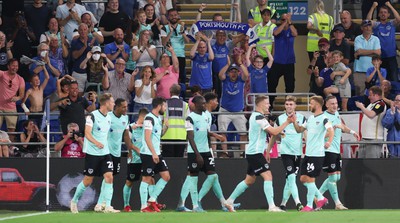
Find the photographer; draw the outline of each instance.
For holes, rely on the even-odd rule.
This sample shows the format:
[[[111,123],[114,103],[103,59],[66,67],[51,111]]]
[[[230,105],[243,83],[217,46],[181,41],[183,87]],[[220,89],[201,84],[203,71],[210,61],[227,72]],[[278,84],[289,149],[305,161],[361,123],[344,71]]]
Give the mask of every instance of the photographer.
[[[83,142],[84,140],[82,136],[79,132],[79,128],[78,124],[74,123],[70,123],[67,125],[68,133],[69,134],[64,135],[62,140],[57,143],[54,148],[55,151],[61,151],[61,157],[66,158],[81,158],[85,157],[85,155],[82,150],[83,146]]]

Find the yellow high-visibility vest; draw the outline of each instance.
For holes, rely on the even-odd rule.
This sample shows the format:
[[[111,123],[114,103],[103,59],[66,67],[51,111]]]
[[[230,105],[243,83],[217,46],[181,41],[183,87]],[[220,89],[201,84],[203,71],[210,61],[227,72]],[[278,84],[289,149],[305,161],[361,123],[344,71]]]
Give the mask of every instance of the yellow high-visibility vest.
[[[266,50],[262,47],[267,46],[270,52],[272,53],[272,48],[274,40],[273,35],[273,30],[277,26],[270,21],[264,26],[262,26],[262,23],[257,24],[254,28],[254,30],[259,38],[259,40],[257,43],[256,47],[257,51],[262,57],[266,58],[267,56]]]
[[[322,15],[318,13],[314,13],[309,16],[309,17],[313,22],[313,26],[318,29],[322,32],[324,38],[328,39],[329,41],[330,37],[330,33],[333,28],[333,17],[327,14],[326,13]],[[307,40],[307,51],[310,52],[318,51],[319,50],[318,46],[318,42],[321,37],[320,37],[314,32],[309,31],[308,33]]]
[[[256,23],[261,23],[263,21],[261,16],[261,12],[260,11],[259,6],[255,7],[254,9],[250,9],[250,13],[251,13],[253,17],[253,21]],[[271,18],[272,18],[276,11],[275,9],[271,9],[271,7],[267,6],[266,8],[270,10],[271,12]]]

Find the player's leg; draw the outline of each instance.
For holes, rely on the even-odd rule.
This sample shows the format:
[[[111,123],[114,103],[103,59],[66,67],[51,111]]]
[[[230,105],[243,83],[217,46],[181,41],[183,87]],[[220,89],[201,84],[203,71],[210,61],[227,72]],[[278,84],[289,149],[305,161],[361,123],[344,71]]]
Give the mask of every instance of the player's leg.
[[[115,210],[111,205],[112,198],[114,189],[113,188],[113,177],[114,169],[119,167],[118,166],[114,166],[114,162],[111,156],[112,155],[107,155],[103,160],[101,168],[102,168],[102,171],[105,183],[104,184],[104,191],[101,191],[100,196],[103,196],[104,201],[102,202],[105,202],[105,206],[104,213],[115,213],[120,212],[119,210]],[[120,161],[116,160],[115,164],[120,163],[118,162]]]
[[[187,208],[183,205],[185,205],[185,201],[190,191],[193,207],[193,208],[197,208],[198,206],[198,195],[197,188],[198,178],[199,168],[196,161],[194,153],[188,153],[187,162],[188,160],[188,174],[182,187],[180,196],[180,200],[179,202],[176,210],[179,211],[184,212],[189,211],[191,210]]]
[[[207,177],[202,186],[199,193],[199,200],[201,204],[201,202],[203,198],[209,191],[213,186],[215,182],[218,178],[218,176],[215,172],[215,163],[214,159],[211,154],[204,154],[202,153],[201,155],[204,161],[204,165],[203,166],[202,171],[204,171],[207,176]],[[222,189],[221,192],[222,194]]]
[[[286,209],[286,204],[291,194],[292,196],[294,201],[295,201],[297,209],[300,211],[303,207],[299,199],[298,190],[296,182],[296,177],[299,167],[300,162],[300,158],[298,156],[290,155],[282,155],[282,159],[286,172],[286,176],[287,174],[283,195],[282,202],[280,208],[282,209]]]
[[[256,180],[257,168],[257,166],[258,168],[256,155],[247,155],[246,158],[248,165],[246,178],[238,184],[232,193],[227,200],[227,203],[232,205],[236,199],[238,197],[245,192],[250,185],[254,184],[255,180]]]
[[[153,161],[152,156],[150,155],[141,154],[140,156],[142,161],[142,180],[139,188],[141,204],[141,212],[154,212],[154,210],[149,207],[147,201],[148,201],[149,187],[153,182],[153,180],[155,164]]]
[[[317,198],[317,208],[315,209],[321,209],[328,201],[319,191],[315,183],[315,178],[319,176],[323,165],[324,159],[324,157],[309,157],[305,156],[303,164],[302,162],[301,171],[301,175],[300,180],[307,188],[307,206],[301,211],[312,211],[314,197],[316,196]]]
[[[85,166],[84,173],[85,175],[83,179],[78,185],[76,189],[75,193],[71,201],[70,208],[71,212],[74,213],[78,213],[78,210],[77,205],[78,201],[86,189],[88,187],[92,184],[94,176],[98,175],[97,164],[98,160],[97,157],[86,154],[85,161]]]
[[[131,212],[132,210],[130,205],[131,189],[132,191],[133,182],[139,180],[141,176],[141,163],[129,163],[127,166],[127,176],[125,184],[123,188],[124,212]]]
[[[269,209],[268,207],[268,211],[275,212],[280,212],[284,211],[282,210],[275,205],[274,200],[274,195],[272,179],[272,174],[270,170],[269,171],[269,166],[265,168],[268,169],[260,174],[260,176],[262,176],[264,180],[264,186],[263,184],[264,193],[268,203]]]
[[[159,173],[161,177],[157,182],[154,189],[152,193],[150,193],[150,197],[148,201],[149,205],[149,207],[152,207],[155,211],[159,212],[160,210],[156,202],[158,197],[161,193],[170,179],[170,175],[168,169],[168,167],[165,161],[161,155],[159,155],[159,158],[160,162],[156,164],[154,169],[154,173]]]

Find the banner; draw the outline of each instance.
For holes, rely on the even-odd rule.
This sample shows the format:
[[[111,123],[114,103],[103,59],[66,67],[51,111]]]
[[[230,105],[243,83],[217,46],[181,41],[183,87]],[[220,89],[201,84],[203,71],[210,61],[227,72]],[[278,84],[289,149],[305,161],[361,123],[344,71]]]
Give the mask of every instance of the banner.
[[[248,24],[231,22],[226,22],[204,21],[197,21],[197,22],[193,24],[187,36],[194,42],[196,41],[195,38],[196,33],[200,31],[207,30],[223,30],[237,32],[243,33],[249,37],[248,45],[249,44],[250,45],[254,43],[258,42],[259,39],[257,35],[253,30]]]

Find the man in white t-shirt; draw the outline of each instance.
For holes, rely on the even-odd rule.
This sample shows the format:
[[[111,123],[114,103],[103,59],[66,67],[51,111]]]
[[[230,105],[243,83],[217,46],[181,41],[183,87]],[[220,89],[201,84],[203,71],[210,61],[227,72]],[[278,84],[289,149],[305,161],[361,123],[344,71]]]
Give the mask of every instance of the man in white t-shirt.
[[[86,10],[84,6],[75,3],[75,0],[68,0],[65,4],[58,6],[56,12],[56,17],[58,21],[59,25],[64,27],[64,32],[68,40],[71,41],[73,32],[76,29],[78,29],[78,26],[81,22],[81,16]]]

